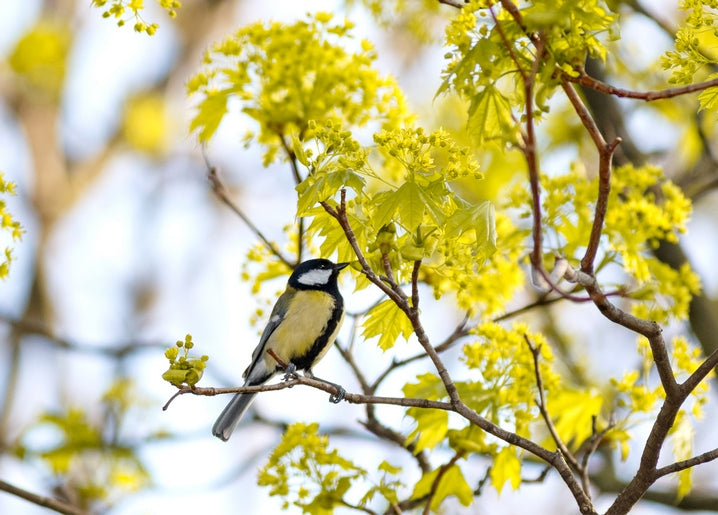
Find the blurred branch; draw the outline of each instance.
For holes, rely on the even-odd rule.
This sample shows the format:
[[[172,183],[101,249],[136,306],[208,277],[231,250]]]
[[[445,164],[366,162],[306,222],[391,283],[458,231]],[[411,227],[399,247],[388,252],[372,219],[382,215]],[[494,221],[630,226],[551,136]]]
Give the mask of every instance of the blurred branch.
[[[68,339],[57,336],[44,324],[36,321],[24,319],[16,319],[0,312],[0,322],[7,324],[20,334],[25,334],[41,336],[41,341],[67,351],[103,355],[113,358],[120,359],[134,353],[167,348],[170,343],[148,342],[149,343],[126,342],[102,345],[96,345],[74,342]]]
[[[274,243],[269,240],[254,224],[245,214],[230,198],[227,190],[219,175],[217,168],[211,164],[203,146],[203,156],[207,170],[207,176],[213,191],[217,197],[235,213],[256,236],[260,239],[267,249],[281,261],[291,269],[295,268],[296,264],[284,256]]]
[[[377,417],[374,404],[366,403],[366,421],[360,421],[366,430],[378,437],[388,441],[410,452],[417,462],[423,473],[430,471],[431,467],[425,452],[421,451],[417,453],[413,442],[407,442],[406,436],[381,423]],[[353,346],[352,343],[357,331],[357,323],[358,317],[353,317],[353,323],[351,333],[352,342],[345,349],[335,340],[335,346],[354,373],[365,395],[372,395],[376,390],[376,386],[370,385],[355,360],[352,351]]]
[[[464,5],[467,2],[463,2],[460,0],[438,0],[439,3],[442,4],[461,9]]]
[[[13,408],[14,400],[17,393],[17,387],[20,370],[20,342],[16,331],[12,331],[10,338],[10,356],[5,365],[7,369],[6,379],[3,390],[4,396],[2,404],[2,410],[0,414],[0,450],[9,443],[5,441],[6,435],[10,435],[10,425]]]
[[[402,367],[420,359],[428,357],[426,353],[422,352],[401,360],[393,360],[391,364],[375,379],[371,386],[371,391],[374,392],[389,374]],[[469,334],[470,330],[467,324],[469,319],[466,316],[462,321],[444,341],[435,347],[437,353],[443,352],[453,346],[456,341]]]
[[[42,507],[47,508],[56,512],[67,515],[87,515],[87,512],[64,502],[52,498],[39,495],[12,485],[4,481],[0,480],[0,490],[11,494],[21,498]]]
[[[299,171],[296,154],[285,139],[283,134],[277,133],[278,137],[290,163],[295,183],[295,185],[299,185],[303,180]],[[297,258],[296,262],[300,263],[302,260],[305,226],[304,221],[304,217],[299,217],[297,221],[298,228],[297,243]]]

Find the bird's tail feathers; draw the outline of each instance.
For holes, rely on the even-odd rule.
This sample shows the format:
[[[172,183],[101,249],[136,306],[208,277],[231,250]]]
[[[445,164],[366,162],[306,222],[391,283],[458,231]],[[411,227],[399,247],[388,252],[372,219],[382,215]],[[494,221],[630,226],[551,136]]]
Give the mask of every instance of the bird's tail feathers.
[[[227,405],[217,419],[212,429],[213,435],[224,441],[228,440],[238,424],[241,418],[249,407],[257,393],[237,393]]]

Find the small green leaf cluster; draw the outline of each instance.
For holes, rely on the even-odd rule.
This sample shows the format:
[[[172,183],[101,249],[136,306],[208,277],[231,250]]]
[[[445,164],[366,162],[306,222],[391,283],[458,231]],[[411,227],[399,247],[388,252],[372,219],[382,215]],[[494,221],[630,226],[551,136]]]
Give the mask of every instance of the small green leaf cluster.
[[[336,449],[330,449],[328,437],[318,433],[318,424],[294,423],[287,428],[280,442],[258,474],[258,485],[270,487],[270,495],[283,497],[284,501],[283,509],[288,509],[292,504],[307,514],[330,514],[337,506],[348,506],[360,509],[378,495],[389,503],[397,503],[397,489],[402,486],[397,477],[402,470],[384,461],[377,467],[382,474],[377,483],[367,489],[366,494],[354,505],[348,496],[351,486],[360,480],[371,480],[367,471],[340,455]]]
[[[260,127],[255,139],[266,148],[264,159],[265,165],[271,163],[282,145],[295,138],[306,142],[310,121],[315,120],[319,126],[331,121],[341,126],[361,126],[372,120],[381,120],[390,127],[406,118],[405,100],[393,79],[382,77],[371,67],[376,55],[369,41],[353,42],[351,21],[333,22],[331,13],[318,13],[291,25],[275,22],[268,24],[256,23],[243,28],[207,51],[204,60],[205,68],[190,79],[187,85],[188,93],[200,97],[196,115],[191,122],[190,131],[196,131],[201,142],[209,141],[229,109],[229,99],[238,100],[244,113],[251,117]],[[350,46],[358,47],[354,53],[348,50]],[[250,132],[247,142],[255,138]]]
[[[178,387],[184,384],[193,387],[201,378],[209,358],[206,354],[198,358],[190,355],[189,352],[194,346],[191,334],[186,334],[184,341],[178,340],[175,345],[166,349],[165,356],[169,362],[169,369],[162,374],[163,379]],[[184,353],[179,356],[181,349]]]
[[[587,54],[604,60],[607,48],[601,38],[614,38],[617,18],[604,0],[591,0],[578,3],[568,0],[556,1],[538,0],[522,3],[523,7],[519,10],[523,26],[496,3],[483,0],[473,0],[463,7],[446,29],[446,41],[450,49],[445,56],[448,62],[443,72],[444,80],[438,93],[453,90],[470,102],[468,113],[468,127],[480,143],[494,139],[511,144],[517,141],[517,117],[524,109],[523,77],[530,73],[535,59],[531,38],[541,38],[545,46],[546,56],[540,63],[535,81],[537,115],[548,110],[547,102],[554,90],[562,73],[576,75],[576,67],[582,65]]]
[[[102,13],[102,18],[115,18],[118,27],[124,26],[129,19],[134,19],[133,29],[137,32],[141,33],[145,33],[150,36],[154,35],[159,27],[158,23],[153,23],[147,24],[140,13],[145,9],[144,0],[92,0],[92,6],[99,8],[103,8],[107,7]],[[156,0],[160,7],[165,10],[172,19],[177,15],[176,10],[181,7],[181,3],[177,0]],[[124,16],[129,13],[129,17]]]
[[[22,458],[34,457],[49,469],[66,495],[70,495],[79,508],[95,511],[104,511],[125,496],[150,486],[150,476],[134,449],[121,443],[118,435],[131,407],[137,406],[138,399],[131,381],[127,379],[120,379],[110,387],[101,400],[103,410],[110,413],[111,429],[93,421],[87,412],[77,407],[71,407],[63,412],[42,414],[38,421],[26,430],[20,440],[31,442],[26,444],[20,443],[13,451]],[[51,444],[39,447],[27,436],[37,428],[48,429],[56,435]]]
[[[6,231],[14,241],[18,241],[22,238],[23,230],[20,224],[13,218],[12,214],[8,211],[6,201],[2,199],[2,195],[15,195],[15,184],[5,179],[3,173],[0,171],[0,230]],[[8,275],[11,262],[13,259],[12,248],[8,246],[4,250],[4,256],[0,264],[0,279],[5,279]]]

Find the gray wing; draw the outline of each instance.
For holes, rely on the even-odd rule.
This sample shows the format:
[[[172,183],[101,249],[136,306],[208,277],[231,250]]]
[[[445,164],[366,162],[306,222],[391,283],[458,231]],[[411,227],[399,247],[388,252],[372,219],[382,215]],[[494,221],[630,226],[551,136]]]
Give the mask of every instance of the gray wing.
[[[250,365],[245,371],[243,375],[245,379],[249,378],[253,370],[262,360],[267,341],[275,330],[281,323],[284,319],[289,305],[291,296],[290,289],[288,288],[278,299],[273,309],[268,322],[261,336],[258,344],[252,354],[252,361]],[[258,382],[262,382],[268,378],[264,378],[264,380]]]

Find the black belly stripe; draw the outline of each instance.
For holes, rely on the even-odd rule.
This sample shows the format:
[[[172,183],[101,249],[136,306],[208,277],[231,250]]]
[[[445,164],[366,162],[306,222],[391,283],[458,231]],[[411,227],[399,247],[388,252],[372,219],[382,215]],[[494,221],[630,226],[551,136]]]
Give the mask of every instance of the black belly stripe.
[[[335,305],[328,323],[320,338],[315,341],[307,354],[301,357],[292,360],[298,370],[304,370],[311,369],[316,359],[323,349],[329,344],[328,340],[330,335],[334,333],[340,320],[343,309],[343,300],[340,298],[335,299]]]

